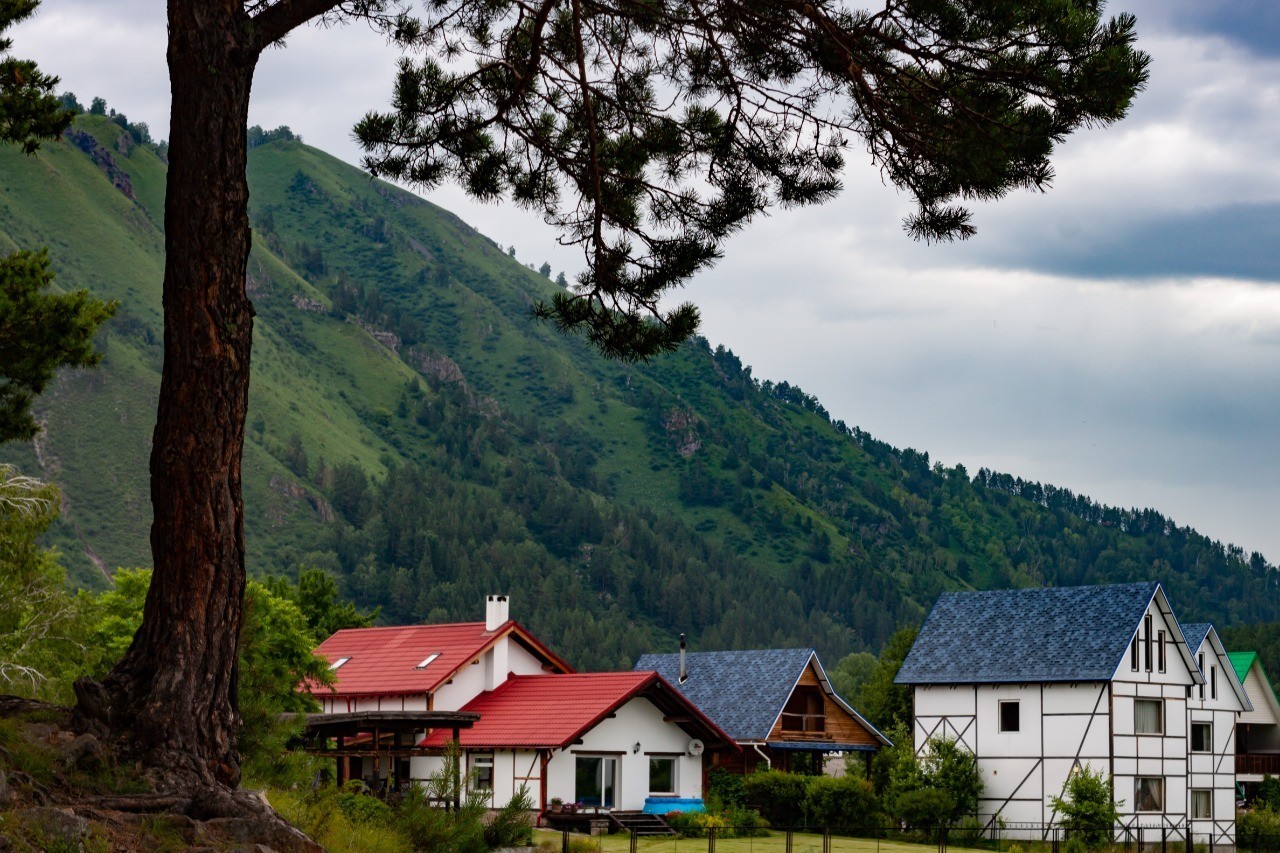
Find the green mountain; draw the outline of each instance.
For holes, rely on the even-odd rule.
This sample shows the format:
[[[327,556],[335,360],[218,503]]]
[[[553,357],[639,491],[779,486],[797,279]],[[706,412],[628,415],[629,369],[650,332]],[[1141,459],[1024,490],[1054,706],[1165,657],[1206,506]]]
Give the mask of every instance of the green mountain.
[[[1280,619],[1276,567],[1146,510],[1117,510],[1061,489],[997,473],[931,465],[927,453],[897,449],[831,418],[814,398],[788,383],[759,382],[734,354],[700,339],[647,366],[615,364],[531,318],[529,307],[557,287],[450,213],[281,134],[257,134],[248,165],[255,239],[247,285],[258,309],[244,482],[252,573],[290,573],[307,564],[329,569],[362,606],[380,605],[385,621],[476,619],[484,593],[511,592],[514,615],[580,666],[626,666],[641,652],[673,647],[675,633],[687,632],[696,648],[786,644],[814,645],[830,658],[879,646],[897,624],[919,621],[942,589],[1160,579],[1185,617],[1230,625]],[[122,306],[100,340],[107,357],[99,370],[64,375],[40,406],[45,430],[33,445],[0,447],[0,457],[60,483],[67,505],[53,536],[77,585],[101,588],[116,567],[148,564],[148,454],[160,364],[164,165],[154,146],[140,145],[107,117],[81,116],[69,137],[30,157],[0,148],[0,251],[48,244],[63,288],[87,287]]]

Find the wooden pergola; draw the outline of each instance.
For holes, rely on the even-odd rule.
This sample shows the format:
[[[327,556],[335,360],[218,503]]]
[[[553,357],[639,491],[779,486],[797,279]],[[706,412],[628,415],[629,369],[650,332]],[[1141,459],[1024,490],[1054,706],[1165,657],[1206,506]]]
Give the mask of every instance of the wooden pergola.
[[[458,740],[460,731],[473,725],[480,718],[480,714],[454,711],[361,711],[344,713],[314,713],[305,715],[304,750],[309,754],[336,759],[337,782],[340,787],[350,776],[350,759],[374,758],[375,775],[380,771],[385,759],[388,781],[392,790],[398,789],[401,783],[407,781],[400,772],[400,760],[416,756],[439,755],[439,749],[428,749],[418,746],[422,733],[440,729],[452,730],[452,740]]]

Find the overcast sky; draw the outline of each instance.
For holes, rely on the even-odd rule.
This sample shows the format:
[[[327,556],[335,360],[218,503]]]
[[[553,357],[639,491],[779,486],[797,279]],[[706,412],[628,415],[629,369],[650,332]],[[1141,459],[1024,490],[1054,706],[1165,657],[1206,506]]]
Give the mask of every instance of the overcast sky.
[[[1046,195],[1021,194],[977,209],[978,236],[955,246],[925,246],[908,240],[899,225],[910,206],[857,153],[850,157],[844,194],[825,207],[774,213],[728,243],[725,261],[693,282],[684,295],[702,308],[706,337],[733,349],[760,379],[787,380],[818,396],[832,414],[892,444],[927,450],[935,460],[994,469],[1071,488],[1114,506],[1153,506],[1181,523],[1280,561],[1280,88],[1280,3],[1265,0],[1113,0],[1108,12],[1133,11],[1139,18],[1140,46],[1153,56],[1151,82],[1124,123],[1071,138],[1055,155],[1056,182]],[[36,59],[85,102],[97,94],[163,139],[168,115],[164,4],[154,0],[46,0],[37,18],[14,31],[16,55]],[[397,53],[367,28],[306,29],[266,56],[256,76],[250,121],[269,127],[287,124],[308,142],[354,163],[360,156],[349,129],[365,111],[386,105]],[[575,272],[577,255],[554,245],[554,233],[519,209],[470,204],[455,190],[431,195],[525,260]]]

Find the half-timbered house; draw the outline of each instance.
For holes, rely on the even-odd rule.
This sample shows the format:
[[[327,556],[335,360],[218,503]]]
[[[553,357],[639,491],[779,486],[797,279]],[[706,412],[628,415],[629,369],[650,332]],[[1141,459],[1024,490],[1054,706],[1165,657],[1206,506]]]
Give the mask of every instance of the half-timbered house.
[[[1183,634],[1204,681],[1191,689],[1188,699],[1188,816],[1194,839],[1212,840],[1214,846],[1234,843],[1236,801],[1237,797],[1235,760],[1238,716],[1252,710],[1252,706],[1215,629],[1209,623],[1189,623],[1182,625]]]
[[[725,731],[741,749],[708,751],[708,765],[734,772],[749,772],[762,767],[786,771],[806,762],[821,767],[823,755],[834,753],[865,756],[867,762],[878,749],[891,743],[835,692],[813,648],[645,654],[637,662],[635,670],[656,670]]]
[[[1189,815],[1190,694],[1205,682],[1162,588],[1154,583],[942,594],[928,616],[895,681],[913,687],[915,748],[923,752],[933,737],[953,738],[976,755],[985,786],[979,816],[1033,836],[1058,819],[1051,800],[1063,794],[1070,775],[1085,765],[1111,778],[1125,825],[1185,828]]]

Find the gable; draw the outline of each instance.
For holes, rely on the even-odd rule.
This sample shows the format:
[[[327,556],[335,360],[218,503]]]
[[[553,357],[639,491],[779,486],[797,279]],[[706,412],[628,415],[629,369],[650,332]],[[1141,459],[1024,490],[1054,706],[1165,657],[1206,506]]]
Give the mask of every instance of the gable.
[[[1215,629],[1208,622],[1182,626],[1194,659],[1199,669],[1203,682],[1193,694],[1193,698],[1203,703],[1209,703],[1205,707],[1215,706],[1241,712],[1252,710],[1250,698],[1236,672],[1233,662],[1227,654]],[[1213,684],[1216,680],[1218,699],[1213,699]],[[1199,665],[1203,656],[1204,665]]]
[[[874,749],[891,743],[836,694],[827,679],[815,654],[805,666],[767,738],[768,742],[814,741],[833,745],[863,747]],[[822,716],[820,729],[816,729],[814,715]]]
[[[1244,689],[1251,701],[1254,710],[1242,713],[1238,719],[1239,723],[1270,725],[1280,725],[1280,703],[1256,653],[1246,653],[1251,655],[1243,684]],[[1232,653],[1233,664],[1240,653]]]

